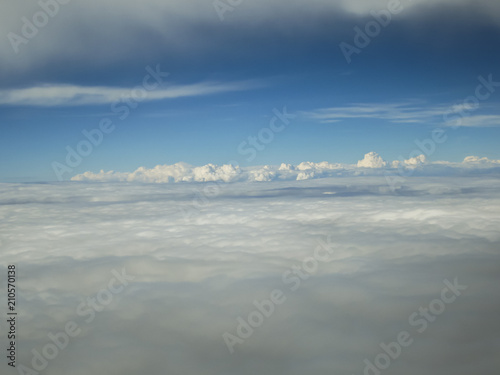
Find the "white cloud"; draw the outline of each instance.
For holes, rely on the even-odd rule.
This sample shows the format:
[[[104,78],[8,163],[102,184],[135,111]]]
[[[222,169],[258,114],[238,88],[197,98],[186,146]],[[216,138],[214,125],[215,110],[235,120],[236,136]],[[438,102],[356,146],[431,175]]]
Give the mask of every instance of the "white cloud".
[[[383,168],[388,164],[375,152],[371,152],[367,154],[366,153],[362,160],[358,161],[357,166],[359,168]]]
[[[490,169],[496,170],[500,165],[500,160],[490,159],[486,157],[472,156],[466,156],[463,161],[459,163],[446,161],[437,161],[432,163],[431,165],[438,166],[445,166],[458,169],[464,171],[477,171],[492,170]]]
[[[71,178],[72,181],[118,181],[164,183],[183,182],[199,182],[214,181],[231,182],[240,181],[261,182],[279,180],[299,180],[329,177],[348,173],[354,166],[324,162],[317,163],[309,162],[303,162],[296,166],[284,163],[278,167],[268,165],[242,168],[229,165],[218,166],[211,164],[199,167],[195,167],[185,163],[179,163],[172,165],[159,165],[151,169],[141,167],[132,173],[110,171],[106,172],[102,170],[98,173],[86,172],[77,175]]]
[[[393,168],[405,167],[406,168],[415,168],[423,165],[428,163],[427,159],[425,155],[422,154],[415,157],[407,159],[402,161],[398,160],[392,162],[391,164]]]
[[[158,85],[158,89],[147,91],[143,87],[139,86],[141,93],[134,88],[102,87],[93,87],[69,85],[46,85],[19,89],[5,90],[0,90],[0,104],[17,105],[46,106],[69,106],[110,104],[116,102],[120,102],[124,97],[128,98],[132,97],[137,102],[178,98],[208,95],[226,92],[247,90],[256,88],[263,85],[256,81],[243,81],[239,82],[222,83],[218,82],[203,82],[194,84],[182,85],[173,85],[166,83]],[[154,82],[149,82],[150,86]]]
[[[500,160],[493,160],[486,157],[470,156],[469,156],[464,159],[463,163],[467,165],[467,164],[471,164],[487,166],[492,166],[500,164]]]
[[[151,169],[141,167],[131,173],[123,173],[111,171],[105,172],[102,170],[98,173],[85,172],[72,178],[73,181],[112,181],[145,182],[167,183],[172,182],[196,182],[219,181],[230,182],[236,180],[241,173],[240,169],[231,165],[218,166],[211,164],[199,167],[194,167],[186,163],[177,163],[173,165],[159,165]]]
[[[369,15],[371,11],[385,9],[387,9],[389,3],[385,0],[339,0],[340,3],[343,9],[355,14],[364,16]],[[423,7],[449,5],[461,6],[462,7],[472,3],[470,0],[421,0],[417,1],[409,0],[402,0],[395,2],[390,2],[391,6],[395,4],[400,4],[398,8],[403,12],[412,12],[417,11]],[[491,12],[498,12],[500,9],[498,3],[481,1],[477,4],[481,6],[477,9],[482,9],[484,13]]]

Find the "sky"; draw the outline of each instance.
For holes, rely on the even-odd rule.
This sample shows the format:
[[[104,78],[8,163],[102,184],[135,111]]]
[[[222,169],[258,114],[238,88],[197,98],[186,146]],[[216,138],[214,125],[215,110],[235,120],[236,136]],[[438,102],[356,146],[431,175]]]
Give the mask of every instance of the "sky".
[[[140,3],[129,1],[21,1],[1,4],[0,29],[0,182],[64,181],[86,172],[115,171],[129,174],[141,167],[148,169],[182,162],[195,166],[233,164],[244,168],[253,166],[328,162],[355,165],[368,153],[375,152],[388,161],[412,159],[417,143],[430,138],[437,128],[445,131],[447,139],[430,152],[420,151],[431,162],[459,163],[469,156],[500,160],[498,143],[500,120],[499,105],[500,73],[499,68],[500,4],[489,1],[448,0],[378,1],[303,1],[265,0],[228,2],[208,0],[172,1],[149,0]]]

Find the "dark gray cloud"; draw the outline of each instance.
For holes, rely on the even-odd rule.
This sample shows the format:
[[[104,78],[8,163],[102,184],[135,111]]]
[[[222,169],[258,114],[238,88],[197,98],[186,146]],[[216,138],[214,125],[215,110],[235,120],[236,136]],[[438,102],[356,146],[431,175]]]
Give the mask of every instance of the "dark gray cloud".
[[[370,11],[387,9],[387,2],[344,1],[244,2],[226,14],[225,21],[221,22],[211,0],[175,1],[164,2],[153,0],[139,3],[111,0],[105,2],[73,0],[58,10],[28,43],[19,45],[19,53],[15,53],[7,36],[11,32],[22,35],[23,16],[30,20],[41,8],[36,2],[22,1],[3,4],[0,26],[1,41],[0,74],[5,86],[20,86],[35,82],[54,82],[127,84],[131,71],[136,71],[153,62],[161,62],[178,71],[179,77],[187,80],[215,74],[233,74],[237,71],[258,74],[280,74],[289,69],[293,70],[304,61],[314,62],[320,66],[346,64],[337,45],[342,41],[352,41],[354,26],[363,26],[370,18]],[[375,59],[417,60],[424,50],[449,62],[455,58],[471,60],[470,52],[478,49],[477,40],[482,40],[486,44],[493,42],[498,35],[498,5],[488,1],[402,1],[403,11],[394,18],[393,23],[376,42],[379,46]],[[410,45],[414,53],[398,56],[395,50],[406,51]]]

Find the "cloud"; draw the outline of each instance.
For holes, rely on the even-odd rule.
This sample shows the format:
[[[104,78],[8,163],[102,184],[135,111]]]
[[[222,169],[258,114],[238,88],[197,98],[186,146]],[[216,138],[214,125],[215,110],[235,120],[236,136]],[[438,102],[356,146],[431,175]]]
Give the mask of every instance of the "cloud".
[[[342,121],[353,119],[371,119],[386,120],[393,123],[410,124],[430,124],[446,126],[478,127],[485,127],[500,126],[500,116],[493,114],[478,114],[478,112],[487,112],[487,108],[482,109],[470,104],[438,105],[426,105],[421,103],[409,102],[404,103],[361,103],[348,106],[338,107],[322,108],[311,111],[305,111],[301,114],[306,118],[310,119],[323,123],[338,123]],[[457,125],[457,115],[460,121]],[[448,120],[452,116],[453,120]]]
[[[176,71],[191,67],[208,75],[216,68],[221,72],[226,72],[228,62],[242,64],[255,68],[255,61],[269,61],[269,56],[274,53],[292,58],[297,51],[310,51],[311,44],[319,40],[333,47],[352,33],[353,24],[366,22],[372,18],[370,12],[387,9],[387,1],[301,0],[292,2],[283,0],[272,1],[258,0],[232,7],[226,14],[225,21],[221,22],[212,1],[201,0],[181,1],[146,0],[139,5],[129,0],[73,1],[59,7],[53,16],[48,17],[48,23],[18,47],[17,54],[7,36],[12,33],[24,38],[22,30],[27,28],[25,20],[32,23],[34,15],[43,10],[37,1],[20,1],[5,3],[0,16],[0,34],[5,35],[0,41],[0,47],[4,53],[0,57],[0,71],[6,85],[19,88],[31,82],[68,83],[82,82],[82,76],[98,81],[97,77],[115,85],[126,80],[136,68],[144,65],[144,61],[168,63]],[[465,30],[477,35],[479,26],[494,33],[500,24],[499,7],[495,2],[485,0],[479,1],[422,0],[418,1],[402,1],[404,11],[397,15],[396,32],[410,32],[414,38],[428,38],[422,25],[422,20],[441,26],[432,32],[432,42],[442,35],[447,41],[451,34],[441,31],[443,18],[439,15],[445,13],[450,27],[460,26]],[[451,38],[462,42],[461,35]],[[260,27],[255,28],[256,19]]]
[[[381,119],[388,120],[395,123],[420,123],[424,122],[430,118],[434,118],[438,116],[442,116],[446,111],[446,107],[442,107],[426,108],[425,106],[407,102],[409,103],[386,103],[382,104],[374,103],[361,103],[348,106],[338,107],[323,108],[312,111],[303,112],[304,117],[316,120],[322,123],[333,123],[349,119]]]
[[[72,181],[117,181],[140,182],[170,183],[173,182],[198,182],[217,181],[230,182],[236,180],[241,173],[240,169],[231,165],[218,166],[211,164],[199,167],[194,167],[186,163],[177,163],[173,165],[159,165],[151,169],[141,167],[131,173],[123,173],[111,171],[105,172],[102,170],[98,173],[86,172],[73,177]]]
[[[500,127],[500,115],[471,115],[469,116],[465,116],[461,117],[459,122],[453,121],[444,124],[450,126],[474,127]]]
[[[500,164],[500,160],[492,160],[486,157],[481,158],[477,156],[469,156],[464,159],[463,163],[468,164],[472,164],[489,165]]]
[[[422,154],[415,157],[407,159],[402,161],[398,160],[392,162],[391,164],[393,168],[405,167],[406,168],[416,168],[423,165],[428,163],[427,159],[425,155]]]
[[[369,152],[371,153],[366,154],[362,160],[358,161],[357,166],[359,168],[384,168],[387,164],[378,154],[374,152]]]
[[[151,169],[141,167],[132,172],[101,171],[97,173],[88,171],[72,177],[71,181],[104,181],[162,183],[197,182],[217,181],[224,182],[262,182],[318,179],[331,177],[365,175],[383,175],[387,173],[396,174],[403,170],[407,169],[419,175],[433,175],[440,174],[445,175],[475,172],[482,173],[495,172],[500,163],[500,161],[474,156],[466,157],[462,163],[458,163],[443,161],[429,162],[424,154],[405,160],[397,160],[390,163],[385,161],[375,152],[369,152],[356,165],[324,162],[303,162],[297,165],[283,163],[279,166],[266,165],[241,168],[239,166],[227,165],[218,166],[213,164],[197,167],[184,163],[179,163],[172,165],[159,165]]]
[[[233,182],[239,181],[262,182],[278,180],[301,180],[326,177],[350,173],[345,169],[351,166],[338,164],[304,162],[296,166],[283,164],[278,167],[269,165],[243,168],[227,165],[218,166],[211,164],[199,167],[195,167],[185,163],[179,163],[172,165],[159,165],[151,169],[140,167],[135,172],[127,173],[110,171],[106,172],[102,170],[98,173],[86,172],[72,177],[71,181],[117,181],[163,183],[186,182],[205,182],[210,181]]]
[[[70,85],[46,85],[20,89],[0,90],[0,105],[47,106],[69,106],[109,104],[121,101],[125,98],[132,98],[139,102],[157,100],[208,95],[226,92],[247,90],[261,87],[262,83],[254,81],[224,83],[214,82],[206,82],[184,85],[170,85],[164,82],[161,87],[156,84],[159,88],[148,90],[141,86],[128,88],[106,87],[90,87]]]
[[[198,194],[211,183],[157,184],[108,183],[0,184],[2,229],[0,261],[2,265],[16,263],[19,271],[18,310],[23,330],[19,330],[18,363],[31,367],[32,348],[42,354],[44,346],[52,342],[47,334],[61,332],[68,321],[74,321],[82,331],[44,370],[52,375],[165,373],[177,375],[194,373],[283,375],[316,374],[363,374],[366,359],[373,361],[382,350],[380,344],[396,340],[400,331],[408,331],[413,341],[383,373],[412,375],[449,373],[468,375],[472,366],[485,375],[498,374],[498,316],[500,179],[486,176],[440,178],[412,177],[397,191],[388,190],[385,177],[343,177],[300,181],[274,181],[263,184],[245,183],[223,184],[216,193],[201,201]],[[282,290],[287,299],[230,355],[221,335],[226,331],[237,335],[238,317],[247,320],[257,301],[267,300],[274,289]],[[409,321],[410,315],[440,298],[444,280],[455,280],[468,287],[434,319],[422,334]],[[115,268],[135,278],[105,306],[99,304],[94,320],[88,322],[76,309],[107,286]],[[310,263],[319,241],[328,241],[333,250],[330,260]],[[303,163],[298,171],[306,173],[318,167],[313,163]],[[293,273],[283,279],[284,273],[300,269],[303,279]],[[282,165],[282,172],[296,170],[298,166]],[[300,287],[292,291],[298,277]],[[0,297],[6,299],[4,288]]]

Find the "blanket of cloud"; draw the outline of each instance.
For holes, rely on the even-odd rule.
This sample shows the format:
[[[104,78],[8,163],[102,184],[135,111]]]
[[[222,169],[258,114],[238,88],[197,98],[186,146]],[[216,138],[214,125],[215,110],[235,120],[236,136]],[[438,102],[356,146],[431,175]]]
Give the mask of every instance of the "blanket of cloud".
[[[229,182],[242,181],[259,182],[279,180],[303,180],[341,176],[374,175],[385,175],[394,180],[399,180],[411,175],[490,174],[498,175],[500,171],[500,160],[492,160],[485,157],[467,156],[462,163],[444,162],[446,161],[428,162],[424,154],[404,160],[396,160],[390,163],[383,160],[381,156],[374,152],[369,152],[355,165],[324,162],[317,163],[311,162],[303,162],[295,166],[283,163],[279,166],[273,166],[269,165],[243,168],[229,164],[220,166],[212,164],[196,167],[181,162],[173,165],[158,165],[150,170],[142,166],[133,172],[102,171],[95,173],[89,171],[72,177],[72,181],[118,181],[160,183],[187,182],[206,182],[215,181]]]
[[[220,184],[213,183],[153,184],[122,182],[70,182],[35,184],[0,184],[0,273],[6,278],[6,265],[16,263],[18,312],[17,364],[32,368],[34,355],[51,356],[41,374],[57,375],[215,374],[312,375],[334,374],[343,375],[364,374],[367,359],[372,363],[383,350],[379,344],[395,341],[399,333],[406,330],[413,341],[380,373],[413,375],[468,374],[496,375],[500,366],[499,352],[500,212],[500,178],[484,176],[412,177],[396,190],[389,189],[383,176],[340,177],[308,180]],[[222,336],[226,333],[237,336],[238,323],[256,310],[254,302],[268,299],[274,289],[281,290],[286,299],[246,338],[234,345],[232,355]],[[411,325],[408,318],[441,297],[445,280],[456,281],[467,288],[439,314],[431,314],[426,327]],[[68,322],[74,322],[79,330],[55,356],[50,336],[63,332]],[[113,270],[134,277],[109,300],[105,293],[115,276]],[[331,256],[311,265],[320,242],[329,243]],[[0,288],[0,313],[5,317],[6,288]],[[23,373],[8,367],[2,355],[2,375]],[[90,309],[87,298],[97,298],[96,309]],[[0,327],[5,339],[6,321]]]

